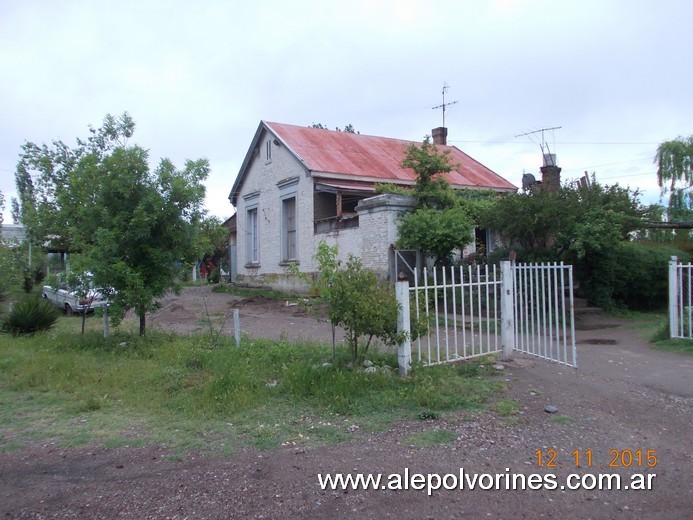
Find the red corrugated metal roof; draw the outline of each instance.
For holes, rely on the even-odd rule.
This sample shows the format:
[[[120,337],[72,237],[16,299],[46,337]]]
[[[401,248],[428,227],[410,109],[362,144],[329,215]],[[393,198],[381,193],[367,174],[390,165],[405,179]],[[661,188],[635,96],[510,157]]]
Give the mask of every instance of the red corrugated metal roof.
[[[265,122],[269,129],[291,149],[302,161],[315,177],[338,178],[345,176],[355,180],[360,177],[364,182],[391,182],[409,184],[415,182],[415,173],[409,169],[403,169],[400,165],[405,153],[405,147],[412,142],[397,139],[326,130],[271,122]],[[500,189],[501,190],[517,190],[515,186],[454,146],[438,146],[440,151],[448,150],[450,160],[453,170],[445,175],[449,183],[456,187]]]

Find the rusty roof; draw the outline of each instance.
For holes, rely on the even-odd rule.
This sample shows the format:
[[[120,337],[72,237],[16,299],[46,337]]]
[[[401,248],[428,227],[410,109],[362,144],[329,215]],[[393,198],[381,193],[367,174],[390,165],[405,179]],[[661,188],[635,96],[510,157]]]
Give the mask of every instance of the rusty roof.
[[[403,185],[413,185],[416,179],[414,171],[400,167],[406,148],[413,141],[350,133],[279,123],[262,121],[259,126],[229,197],[234,204],[257,142],[264,131],[269,131],[291,151],[316,180],[337,179],[362,183],[393,183]],[[453,170],[443,175],[454,188],[469,188],[514,191],[518,188],[505,179],[454,146],[436,146],[442,152],[447,151]]]
[[[415,174],[413,170],[400,167],[407,147],[412,142],[398,139],[349,133],[270,122],[265,122],[269,129],[289,147],[315,176],[347,176],[355,180],[359,178],[376,182],[389,182],[409,184],[415,182]],[[453,170],[445,175],[447,181],[455,187],[500,189],[505,190],[517,190],[515,186],[488,168],[454,146],[437,146],[441,152],[447,151]]]

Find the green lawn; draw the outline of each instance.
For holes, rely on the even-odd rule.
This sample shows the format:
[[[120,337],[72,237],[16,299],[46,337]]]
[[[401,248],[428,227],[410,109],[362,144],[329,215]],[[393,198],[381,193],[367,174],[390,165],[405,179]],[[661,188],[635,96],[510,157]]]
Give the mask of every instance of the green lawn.
[[[89,317],[86,335],[79,335],[80,319],[62,317],[54,330],[25,337],[1,336],[0,357],[0,450],[18,450],[28,442],[49,440],[63,446],[95,443],[107,446],[139,445],[154,443],[183,451],[191,449],[228,454],[241,445],[251,445],[261,449],[273,449],[283,445],[341,443],[353,437],[351,432],[381,430],[402,419],[417,420],[421,415],[440,417],[459,410],[481,408],[505,387],[502,380],[476,363],[413,369],[411,377],[401,378],[383,365],[397,366],[396,353],[373,353],[369,358],[380,368],[376,373],[347,369],[347,351],[333,363],[330,346],[246,339],[239,349],[231,339],[224,337],[217,348],[207,335],[181,336],[153,333],[142,340],[123,323],[107,340],[102,337],[102,318]]]

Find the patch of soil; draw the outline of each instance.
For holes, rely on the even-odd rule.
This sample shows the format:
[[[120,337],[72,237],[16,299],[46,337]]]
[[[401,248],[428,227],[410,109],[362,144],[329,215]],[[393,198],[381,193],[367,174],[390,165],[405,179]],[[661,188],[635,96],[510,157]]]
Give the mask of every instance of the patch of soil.
[[[618,344],[618,341],[614,339],[608,339],[593,338],[589,339],[583,339],[578,342],[582,344],[599,345],[614,345]]]

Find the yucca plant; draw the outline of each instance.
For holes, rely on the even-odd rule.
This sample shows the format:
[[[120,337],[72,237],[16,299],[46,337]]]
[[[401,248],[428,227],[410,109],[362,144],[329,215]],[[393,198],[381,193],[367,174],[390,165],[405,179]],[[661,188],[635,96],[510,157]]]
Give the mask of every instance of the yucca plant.
[[[17,303],[13,305],[9,312],[2,319],[0,327],[2,331],[15,335],[32,334],[38,331],[50,329],[54,325],[58,318],[58,313],[56,308],[48,301],[34,296],[30,296],[24,298]]]

